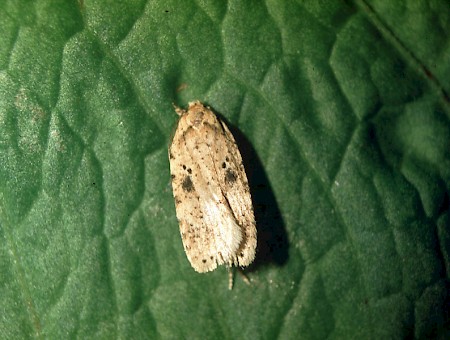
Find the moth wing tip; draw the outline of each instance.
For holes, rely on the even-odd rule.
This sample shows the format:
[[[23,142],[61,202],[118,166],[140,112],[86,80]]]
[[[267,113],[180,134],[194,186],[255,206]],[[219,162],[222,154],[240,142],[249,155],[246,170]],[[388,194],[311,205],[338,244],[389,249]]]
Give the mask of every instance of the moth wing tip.
[[[214,261],[208,265],[203,264],[205,263],[198,263],[194,265],[194,263],[191,263],[192,266],[196,272],[201,273],[206,273],[215,270],[217,267],[217,263]]]

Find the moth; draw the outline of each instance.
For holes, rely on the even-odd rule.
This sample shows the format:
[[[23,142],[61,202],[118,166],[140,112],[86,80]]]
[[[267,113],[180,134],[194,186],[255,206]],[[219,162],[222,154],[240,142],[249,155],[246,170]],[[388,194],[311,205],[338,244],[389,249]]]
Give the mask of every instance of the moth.
[[[247,178],[240,153],[233,136],[227,126],[215,115],[211,109],[198,101],[190,102],[187,110],[175,107],[176,113],[180,116],[169,151],[170,170],[177,217],[184,249],[188,259],[195,271],[202,273],[214,270],[219,265],[242,267],[250,265],[255,258],[257,235],[253,207]]]

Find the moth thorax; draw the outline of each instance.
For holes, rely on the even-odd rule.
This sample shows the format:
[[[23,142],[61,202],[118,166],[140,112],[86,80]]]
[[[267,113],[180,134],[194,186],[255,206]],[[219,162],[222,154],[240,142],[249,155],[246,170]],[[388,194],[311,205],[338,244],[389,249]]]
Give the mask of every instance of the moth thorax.
[[[189,113],[189,114],[186,118],[189,125],[195,128],[201,128],[202,123],[204,119],[204,112],[202,111],[194,111],[196,112]]]

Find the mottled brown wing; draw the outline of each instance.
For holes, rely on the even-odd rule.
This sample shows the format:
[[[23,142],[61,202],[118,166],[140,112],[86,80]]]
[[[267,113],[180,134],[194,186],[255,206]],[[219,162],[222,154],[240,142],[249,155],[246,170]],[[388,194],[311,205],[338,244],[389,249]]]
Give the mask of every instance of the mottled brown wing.
[[[179,221],[182,240],[186,254],[193,268],[199,272],[207,272],[215,269],[217,265],[234,263],[233,259],[240,246],[242,239],[241,229],[235,220],[234,215],[223,196],[222,190],[218,182],[217,173],[211,152],[211,145],[220,137],[216,136],[217,128],[208,124],[195,128],[189,124],[187,118],[188,114],[184,114],[180,120],[169,151],[170,164],[173,190],[175,199],[177,217]]]
[[[248,182],[240,153],[233,136],[224,122],[220,121],[220,126],[223,130],[224,138],[216,141],[215,148],[219,150],[227,150],[225,157],[217,153],[213,153],[215,156],[214,162],[219,165],[217,167],[220,171],[218,175],[220,185],[234,216],[242,231],[242,239],[234,264],[241,267],[248,266],[255,258],[257,235],[252,203]]]

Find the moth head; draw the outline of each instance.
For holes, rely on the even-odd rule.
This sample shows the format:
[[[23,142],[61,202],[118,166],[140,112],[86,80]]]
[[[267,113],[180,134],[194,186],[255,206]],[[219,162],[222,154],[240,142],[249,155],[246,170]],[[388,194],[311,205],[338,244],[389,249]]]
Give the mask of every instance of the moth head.
[[[200,128],[204,120],[205,113],[207,112],[207,108],[200,103],[199,101],[189,103],[189,104],[186,117],[187,123],[195,128]]]

